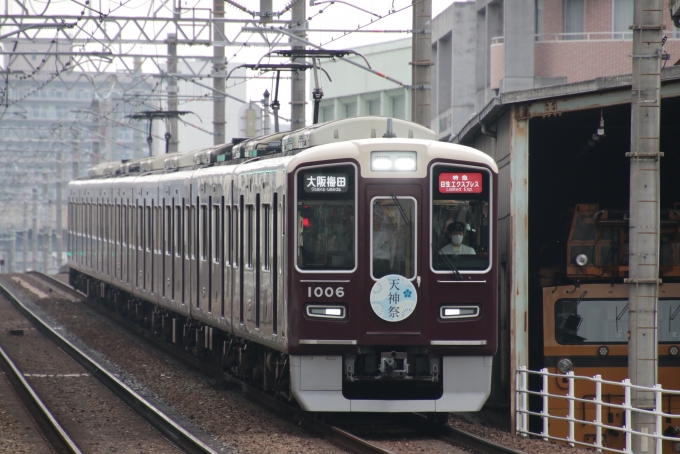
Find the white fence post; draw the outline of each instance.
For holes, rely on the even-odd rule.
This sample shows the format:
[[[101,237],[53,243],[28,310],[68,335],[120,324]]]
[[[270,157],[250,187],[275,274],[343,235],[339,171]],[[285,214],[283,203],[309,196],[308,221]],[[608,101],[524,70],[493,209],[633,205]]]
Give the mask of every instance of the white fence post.
[[[663,407],[662,404],[662,388],[661,384],[657,384],[654,386],[655,400],[655,417],[656,421],[655,428],[655,435],[663,435],[662,420]],[[655,443],[655,450],[656,454],[662,454],[663,439],[654,439]],[[669,412],[670,414],[670,407]]]
[[[595,378],[596,390],[595,403],[596,441],[597,452],[602,452],[602,429],[601,425],[602,421],[602,417],[601,413],[602,409],[602,390],[601,375],[597,375],[593,378]],[[584,417],[585,420],[585,414]]]
[[[567,373],[569,389],[568,390],[568,415],[569,433],[568,438],[570,446],[574,447],[575,434],[574,431],[574,392],[574,375],[573,370]]]
[[[524,374],[525,366],[520,366],[516,373],[517,377],[516,384],[517,385],[515,403],[516,401],[516,432],[524,436],[525,434],[523,433],[524,429],[522,426],[523,405],[522,394]]]
[[[625,436],[625,452],[632,453],[632,435],[631,431],[632,425],[631,396],[630,379],[623,379],[624,393],[625,419],[625,427],[626,431]]]
[[[528,385],[529,375],[527,369],[523,367],[522,374],[523,377],[522,382],[522,407],[523,411],[522,416],[522,424],[524,436],[528,436],[529,429],[528,424],[528,415],[527,411],[529,410],[528,405],[528,395],[526,391],[528,390]]]
[[[549,420],[548,416],[549,412],[548,389],[548,382],[549,376],[547,375],[548,369],[546,368],[541,369],[542,379],[542,399],[543,409],[542,411],[543,415],[542,419],[543,427],[543,431],[542,435],[544,435],[543,441],[548,441],[549,429]]]

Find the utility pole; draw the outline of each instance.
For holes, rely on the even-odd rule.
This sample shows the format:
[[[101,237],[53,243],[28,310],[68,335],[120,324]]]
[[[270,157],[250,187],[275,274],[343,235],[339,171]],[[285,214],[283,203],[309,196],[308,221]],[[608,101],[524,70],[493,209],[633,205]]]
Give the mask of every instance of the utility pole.
[[[62,211],[63,207],[62,194],[62,159],[63,155],[61,151],[57,153],[56,176],[56,237],[57,261],[56,259],[57,273],[62,264],[63,256],[63,224]]]
[[[432,21],[432,0],[412,0],[413,20],[412,57],[412,121],[426,127],[431,128],[430,120],[431,116],[431,87],[432,45],[431,41]]]
[[[33,210],[32,225],[32,270],[37,271],[38,242],[38,220],[37,197],[37,188],[33,187],[32,190],[32,206]]]
[[[175,116],[166,119],[169,129],[165,135],[168,145],[167,149],[168,153],[174,153],[178,151],[178,118]],[[167,36],[168,53],[169,57],[167,61],[167,72],[170,74],[177,74],[177,38],[175,33],[169,33]],[[168,77],[167,80],[168,111],[177,111],[178,104],[177,97],[178,91],[177,82],[174,77]]]
[[[305,71],[293,71],[291,74],[291,131],[304,128],[306,123],[305,111],[306,103],[306,80]],[[305,28],[307,28],[306,15],[306,2],[301,0],[296,3],[292,8],[291,28],[296,36],[306,38]],[[296,49],[305,50],[305,45],[291,38],[291,48],[294,52]],[[292,62],[305,63],[305,57],[292,58]]]
[[[92,144],[92,149],[91,162],[93,166],[94,166],[100,163],[100,158],[101,156],[99,139],[98,135],[93,135]],[[99,100],[95,97],[92,102],[92,106],[91,110],[95,113],[93,121],[94,123],[93,129],[96,134],[100,134],[100,129],[99,125],[101,118],[99,115],[100,105]]]
[[[263,110],[264,108],[263,117],[263,131],[264,135],[269,135],[271,127],[270,127],[269,104],[270,94],[266,88],[263,94]]]
[[[213,95],[213,144],[217,145],[225,143],[226,139],[226,121],[225,117],[226,105],[226,97],[221,93],[224,93],[226,84],[225,50],[224,23],[220,22],[214,22],[213,47],[213,86],[214,90]],[[218,19],[224,18],[224,0],[213,0],[213,18]]]
[[[629,285],[629,331],[628,366],[631,383],[639,386],[652,387],[658,383],[657,318],[659,274],[660,209],[660,159],[662,155],[659,151],[662,35],[663,24],[662,13],[664,5],[663,0],[634,0],[631,118],[631,152],[626,154],[630,159],[629,277],[626,281]],[[655,416],[632,411],[632,425],[634,430],[652,434],[655,430]],[[638,391],[632,389],[632,407],[640,409],[653,409],[655,402],[654,392]],[[642,436],[633,436],[632,452],[655,452],[655,439]]]

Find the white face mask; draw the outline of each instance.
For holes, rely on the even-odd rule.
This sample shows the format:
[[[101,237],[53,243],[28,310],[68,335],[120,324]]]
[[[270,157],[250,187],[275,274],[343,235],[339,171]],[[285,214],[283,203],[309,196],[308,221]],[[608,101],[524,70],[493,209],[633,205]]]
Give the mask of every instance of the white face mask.
[[[463,235],[452,235],[451,238],[454,245],[458,246],[462,243],[463,237]]]

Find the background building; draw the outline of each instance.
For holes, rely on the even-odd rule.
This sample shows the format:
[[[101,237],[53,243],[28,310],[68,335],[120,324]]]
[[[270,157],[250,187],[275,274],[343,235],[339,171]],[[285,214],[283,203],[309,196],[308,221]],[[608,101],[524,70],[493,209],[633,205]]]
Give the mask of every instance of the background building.
[[[320,105],[319,122],[368,115],[388,116],[407,120],[411,120],[411,95],[410,90],[345,62],[339,60],[334,62],[322,61],[322,66],[330,75],[332,82],[320,73],[324,95]],[[354,48],[356,51],[368,59],[372,68],[406,84],[411,84],[411,38]],[[347,56],[346,58],[365,65],[365,60],[358,56]],[[313,89],[313,75],[307,75],[312,81]]]
[[[633,0],[480,0],[471,2],[456,2],[433,19],[433,39],[432,126],[440,140],[447,140],[458,132],[471,117],[479,112],[494,97],[507,92],[545,87],[631,73],[632,31],[628,28],[633,22]],[[680,35],[673,23],[668,10],[664,9],[667,60],[666,67],[680,62]]]

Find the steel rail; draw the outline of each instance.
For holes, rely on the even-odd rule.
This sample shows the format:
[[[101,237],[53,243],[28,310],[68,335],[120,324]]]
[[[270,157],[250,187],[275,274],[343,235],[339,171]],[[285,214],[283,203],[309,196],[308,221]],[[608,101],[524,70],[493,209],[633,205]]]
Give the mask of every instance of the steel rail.
[[[46,406],[38,395],[24,377],[22,372],[18,368],[4,350],[0,346],[0,368],[6,375],[8,380],[24,403],[30,406],[28,410],[37,420],[40,429],[47,437],[50,443],[59,445],[60,451],[79,454],[82,452]]]
[[[413,413],[403,415],[400,419],[416,429],[429,435],[437,438],[444,442],[457,446],[461,446],[476,452],[486,454],[524,454],[521,452],[495,443],[464,431],[454,428],[448,425],[442,425],[432,424],[424,415]]]
[[[326,423],[316,418],[314,414],[302,410],[287,403],[236,377],[216,369],[204,361],[190,355],[136,324],[126,318],[95,303],[87,305],[104,316],[113,320],[151,343],[176,359],[180,359],[192,367],[199,370],[217,380],[229,383],[230,387],[237,389],[247,398],[283,417],[290,418],[298,424],[308,429],[354,453],[363,454],[391,454],[392,452],[354,435],[341,428]],[[85,295],[66,284],[42,272],[30,271],[26,275],[34,276],[66,293],[79,298],[87,300]]]
[[[22,303],[20,299],[11,292],[4,284],[0,284],[0,293],[5,297],[44,334],[96,378],[120,399],[139,414],[150,424],[172,442],[187,452],[201,454],[217,454],[211,448],[180,426],[109,372],[102,367],[88,355],[80,350],[70,342],[40,319],[37,315]]]

